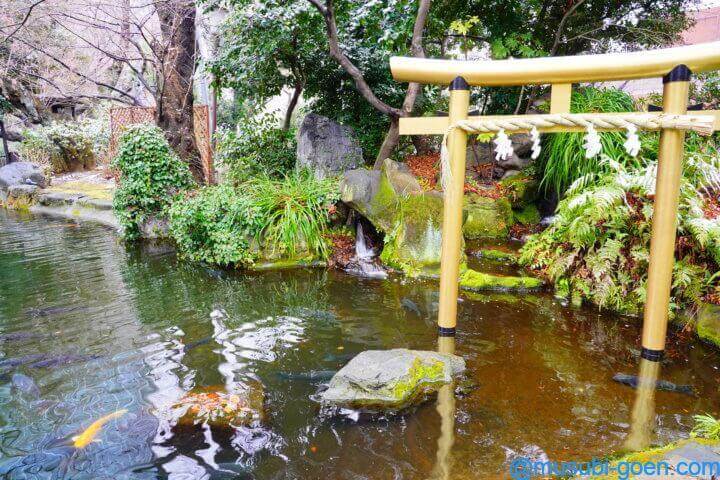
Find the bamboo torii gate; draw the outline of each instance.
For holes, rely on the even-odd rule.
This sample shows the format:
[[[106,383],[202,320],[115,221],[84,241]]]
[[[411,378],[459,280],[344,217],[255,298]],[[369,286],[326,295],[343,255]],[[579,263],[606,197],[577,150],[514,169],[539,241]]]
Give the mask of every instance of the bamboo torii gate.
[[[440,294],[438,324],[440,337],[455,336],[462,227],[463,195],[467,137],[468,133],[507,131],[513,133],[530,131],[534,127],[545,133],[585,131],[590,124],[598,131],[626,130],[631,123],[639,130],[661,130],[652,231],[649,273],[642,339],[642,358],[658,362],[664,354],[677,222],[677,215],[685,131],[692,130],[707,134],[720,129],[720,111],[694,111],[688,116],[688,94],[692,73],[720,69],[720,41],[692,46],[623,54],[611,54],[495,61],[465,61],[393,57],[390,62],[393,78],[398,81],[450,86],[449,116],[445,117],[400,118],[400,135],[444,135],[443,147],[449,155],[446,170],[442,235]],[[602,114],[570,114],[570,100],[573,83],[663,77],[663,111]],[[550,114],[468,117],[470,86],[513,86],[551,84]]]

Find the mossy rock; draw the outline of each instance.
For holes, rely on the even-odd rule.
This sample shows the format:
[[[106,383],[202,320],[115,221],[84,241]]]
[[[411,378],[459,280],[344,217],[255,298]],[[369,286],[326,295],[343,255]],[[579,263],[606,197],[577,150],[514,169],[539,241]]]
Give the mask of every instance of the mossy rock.
[[[539,279],[530,277],[498,276],[475,271],[476,270],[468,269],[461,274],[460,279],[460,288],[472,291],[492,290],[509,291],[518,291],[539,290],[543,285],[543,281]]]
[[[501,180],[500,184],[507,193],[507,197],[514,209],[519,209],[534,202],[538,197],[538,182],[530,175],[526,173],[523,173]]]
[[[513,264],[517,263],[518,259],[517,255],[513,253],[495,249],[481,249],[473,253],[477,256],[481,258],[495,261]]]
[[[595,475],[588,477],[597,480],[618,480],[625,477],[624,473],[621,477],[619,466],[622,462],[627,469],[632,464],[653,464],[661,468],[652,475],[648,475],[648,478],[674,478],[666,476],[672,473],[679,462],[686,462],[686,467],[692,462],[702,463],[706,461],[708,465],[720,463],[720,441],[697,438],[688,438],[664,446],[648,448],[644,450],[628,453],[621,455],[610,461],[607,470]],[[678,476],[678,478],[692,478],[684,476]],[[667,465],[667,471],[661,464]],[[630,478],[636,478],[635,474]],[[598,465],[598,469],[603,468]]]
[[[697,316],[697,334],[702,340],[710,343],[720,348],[720,306],[711,304],[704,304],[699,310]]]
[[[510,202],[507,198],[500,198],[496,199],[480,196],[475,194],[465,195],[465,202],[464,209],[466,216],[463,228],[463,233],[466,239],[493,238],[507,238],[510,226],[513,224],[513,214]]]
[[[331,407],[349,408],[369,412],[393,412],[402,410],[422,402],[438,391],[441,387],[452,382],[454,376],[465,370],[465,363],[462,357],[429,351],[417,351],[405,349],[364,351],[356,356],[344,367],[333,376],[326,391],[321,394],[323,405]]]
[[[380,172],[360,169],[346,172],[341,187],[342,200],[369,220],[378,231],[384,233],[384,247],[380,258],[387,266],[400,270],[409,275],[416,275],[439,266],[443,207],[443,196],[438,192],[424,192],[417,179],[405,165],[386,159]]]
[[[541,216],[539,211],[537,207],[533,204],[529,204],[518,210],[513,210],[514,221],[523,225],[535,225],[541,222]]]
[[[386,231],[384,247],[380,259],[387,265],[393,268],[400,269],[411,276],[427,269],[431,270],[439,265],[442,239],[442,222],[443,200],[441,196],[431,192],[418,195],[413,195],[398,198],[399,204],[394,222],[393,230]]]
[[[188,393],[171,407],[178,418],[175,427],[184,430],[193,429],[203,425],[221,429],[228,429],[262,423],[265,419],[263,386],[258,382],[251,382],[244,388],[238,388],[233,391],[227,391],[223,385],[199,388]]]

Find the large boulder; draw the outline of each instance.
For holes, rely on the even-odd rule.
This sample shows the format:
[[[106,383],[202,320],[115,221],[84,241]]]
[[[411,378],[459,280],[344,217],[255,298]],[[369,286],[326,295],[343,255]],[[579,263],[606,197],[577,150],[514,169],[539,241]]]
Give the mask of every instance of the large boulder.
[[[433,270],[439,265],[441,240],[443,197],[439,192],[425,192],[416,178],[405,165],[386,159],[381,171],[357,170],[346,172],[341,187],[341,199],[363,215],[381,232],[385,234],[385,241],[381,259],[387,265],[411,275],[419,274],[426,270]]]
[[[466,194],[464,207],[466,215],[463,231],[465,237],[469,239],[490,238],[507,238],[510,226],[513,224],[513,214],[510,201],[506,197],[492,198],[478,195],[479,194]]]
[[[486,142],[471,142],[468,146],[466,156],[466,162],[468,167],[472,167],[489,163],[495,163],[498,167],[504,171],[511,170],[521,170],[531,163],[530,153],[531,155],[532,140],[528,134],[514,134],[510,136],[514,152],[508,159],[497,161],[495,159],[495,145],[492,141]]]
[[[28,162],[12,162],[0,168],[0,188],[5,190],[14,185],[35,185],[41,188],[45,188],[48,184],[48,180],[42,169],[36,164]]]
[[[325,117],[310,112],[304,119],[298,131],[297,154],[297,160],[296,167],[301,168],[308,168],[314,172],[316,177],[321,178],[338,175],[348,170],[354,169],[363,164],[362,149],[351,128],[344,126]]]
[[[356,356],[344,367],[333,376],[326,391],[321,394],[321,399],[324,405],[333,407],[348,408],[364,411],[377,412],[397,411],[422,402],[442,387],[452,382],[454,376],[465,371],[465,360],[459,356],[428,351],[419,351],[404,349],[365,351]]]

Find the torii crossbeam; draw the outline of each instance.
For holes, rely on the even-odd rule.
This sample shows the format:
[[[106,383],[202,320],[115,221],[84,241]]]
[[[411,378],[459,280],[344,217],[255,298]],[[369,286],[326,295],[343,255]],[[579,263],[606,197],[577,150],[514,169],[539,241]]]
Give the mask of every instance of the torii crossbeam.
[[[720,111],[687,111],[689,89],[692,73],[720,69],[720,41],[691,46],[632,53],[494,61],[466,61],[393,57],[390,62],[392,74],[397,81],[450,86],[449,116],[443,117],[400,118],[399,125],[400,135],[446,135],[450,174],[444,195],[440,291],[438,322],[440,336],[455,336],[459,269],[461,254],[463,195],[467,138],[468,132],[528,131],[534,128],[545,133],[585,131],[590,123],[599,131],[626,130],[631,123],[639,130],[661,130],[652,232],[647,300],[645,305],[641,356],[647,360],[660,361],[665,347],[676,232],[676,225],[685,131],[692,130],[705,134],[720,130]],[[570,100],[573,83],[636,79],[663,77],[663,106],[661,112],[631,112],[608,114],[570,114]],[[551,84],[550,115],[512,115],[468,117],[470,86],[517,86],[532,84]]]

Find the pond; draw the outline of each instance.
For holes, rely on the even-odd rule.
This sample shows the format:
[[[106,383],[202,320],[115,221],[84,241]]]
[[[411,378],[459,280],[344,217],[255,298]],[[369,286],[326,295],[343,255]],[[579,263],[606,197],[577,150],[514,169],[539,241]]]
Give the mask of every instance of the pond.
[[[518,454],[557,460],[588,460],[620,449],[631,431],[636,391],[611,380],[615,373],[637,374],[640,326],[638,321],[592,310],[566,307],[547,294],[462,294],[455,350],[467,360],[469,377],[477,387],[440,406],[433,400],[404,415],[377,419],[324,418],[315,399],[325,379],[306,379],[304,373],[339,369],[353,355],[364,350],[393,348],[436,349],[436,283],[391,276],[386,279],[364,279],[340,272],[315,269],[249,273],[213,269],[178,261],[171,249],[123,245],[113,233],[101,227],[0,211],[0,470],[6,478],[141,479],[167,478],[348,479],[487,478],[504,474],[509,459]],[[695,396],[658,390],[654,400],[654,443],[665,443],[687,435],[692,427],[692,414],[717,411],[720,404],[718,354],[684,335],[671,334],[669,360],[662,365],[661,379],[694,386]],[[184,437],[173,436],[161,412],[193,387],[261,381],[265,389],[267,417],[264,427],[239,429],[226,438],[217,438],[209,429]],[[100,417],[124,408],[128,413],[106,424],[95,441],[82,450],[71,448],[72,438]],[[32,378],[39,388],[39,396],[28,396],[11,387],[11,376],[18,372]]]

